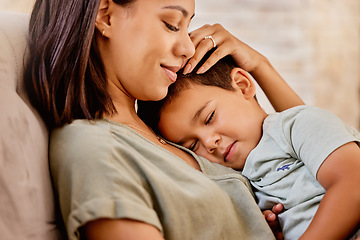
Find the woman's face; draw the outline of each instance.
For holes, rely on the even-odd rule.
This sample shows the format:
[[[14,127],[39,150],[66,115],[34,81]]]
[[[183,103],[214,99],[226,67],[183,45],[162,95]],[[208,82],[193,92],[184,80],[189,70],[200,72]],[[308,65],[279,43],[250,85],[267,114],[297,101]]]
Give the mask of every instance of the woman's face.
[[[117,5],[111,9],[113,12],[109,20],[110,28],[106,32],[108,39],[106,55],[103,58],[108,79],[116,88],[137,99],[144,100],[160,100],[166,96],[168,86],[176,80],[176,73],[194,53],[195,49],[188,35],[188,27],[194,14],[195,3],[194,0],[138,0],[130,7],[124,7]]]

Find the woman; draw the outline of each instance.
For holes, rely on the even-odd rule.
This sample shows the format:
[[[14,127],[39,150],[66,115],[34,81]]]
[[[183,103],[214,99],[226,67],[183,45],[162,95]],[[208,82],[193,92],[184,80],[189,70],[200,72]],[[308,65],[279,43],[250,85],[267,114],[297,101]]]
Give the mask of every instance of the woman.
[[[112,0],[37,0],[30,20],[29,59],[26,74],[31,99],[52,131],[50,143],[50,164],[55,189],[58,195],[63,219],[70,239],[155,239],[271,239],[273,236],[255,202],[248,184],[241,175],[227,168],[215,165],[178,146],[166,142],[154,134],[138,117],[134,107],[135,100],[159,100],[165,97],[169,85],[176,80],[176,72],[183,67],[189,72],[207,51],[217,45],[217,49],[200,70],[205,71],[220,58],[228,54],[232,55],[238,65],[251,73],[258,81],[277,110],[281,110],[303,103],[293,91],[289,88],[264,57],[234,37],[219,25],[205,26],[188,35],[187,29],[194,14],[194,0],[162,0],[156,1],[142,0],[128,1]],[[241,189],[240,199],[238,189],[236,194],[231,193],[233,188]]]

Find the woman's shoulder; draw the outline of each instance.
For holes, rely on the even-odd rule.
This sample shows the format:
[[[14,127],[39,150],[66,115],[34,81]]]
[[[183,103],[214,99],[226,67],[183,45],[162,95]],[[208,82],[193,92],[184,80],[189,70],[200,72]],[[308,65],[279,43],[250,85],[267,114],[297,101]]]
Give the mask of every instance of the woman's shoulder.
[[[148,158],[153,157],[160,158],[165,156],[169,157],[165,150],[124,124],[118,123],[105,119],[97,120],[77,120],[71,123],[55,129],[51,132],[49,153],[50,155],[50,163],[61,162],[61,164],[73,164],[73,162],[81,163],[85,163],[93,162],[97,164],[99,159],[115,160],[122,163],[130,161],[139,161],[144,158]]]
[[[125,125],[112,123],[104,119],[94,120],[87,120],[83,119],[81,120],[76,120],[69,124],[67,124],[52,131],[50,137],[50,146],[49,151],[50,157],[50,161],[63,161],[67,158],[70,162],[73,161],[79,162],[86,161],[97,161],[97,159],[110,158],[114,152],[119,150],[123,152],[131,152],[135,151],[135,146],[129,147],[131,142],[136,140],[135,133]]]
[[[61,127],[55,129],[51,132],[50,141],[51,143],[66,144],[92,144],[100,145],[107,144],[107,140],[112,139],[113,134],[122,135],[124,140],[129,139],[133,136],[134,132],[125,125],[118,123],[113,122],[105,119],[89,120],[83,119],[78,119],[69,124],[66,124]]]
[[[90,145],[94,144],[97,145],[104,144],[111,135],[110,127],[105,124],[101,121],[95,120],[94,121],[90,120],[76,120],[71,123],[55,129],[51,132],[50,139],[50,145],[60,145],[67,148],[72,146],[77,148],[83,145]]]
[[[91,161],[91,159],[96,159],[98,155],[108,152],[111,145],[110,142],[111,135],[109,127],[96,120],[95,121],[85,120],[76,120],[71,123],[55,129],[50,133],[50,143],[49,150],[50,162],[53,164],[57,162],[62,164],[87,161]]]

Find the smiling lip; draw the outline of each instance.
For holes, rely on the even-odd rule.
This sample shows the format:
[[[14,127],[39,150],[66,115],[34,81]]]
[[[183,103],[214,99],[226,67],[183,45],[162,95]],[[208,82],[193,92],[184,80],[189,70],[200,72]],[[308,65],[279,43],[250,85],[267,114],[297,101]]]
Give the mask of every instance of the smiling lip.
[[[235,152],[236,147],[235,145],[236,141],[229,146],[227,148],[224,154],[224,160],[226,161],[230,161],[232,158]]]
[[[164,71],[172,82],[175,82],[177,78],[177,76],[176,72],[179,71],[180,67],[172,66],[166,66],[162,65],[161,67],[162,67]]]

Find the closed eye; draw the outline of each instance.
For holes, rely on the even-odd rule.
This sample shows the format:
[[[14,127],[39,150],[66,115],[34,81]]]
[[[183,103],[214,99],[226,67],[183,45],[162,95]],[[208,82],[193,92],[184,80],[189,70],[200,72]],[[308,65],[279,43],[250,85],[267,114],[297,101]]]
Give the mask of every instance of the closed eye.
[[[180,29],[164,21],[165,26],[170,30],[174,32],[176,32],[180,31]]]
[[[197,139],[189,148],[190,150],[195,152],[196,151],[196,147],[198,143]]]
[[[210,115],[208,119],[206,120],[205,125],[209,125],[207,124],[211,123],[212,119],[213,120],[215,113],[215,111],[213,111]]]

